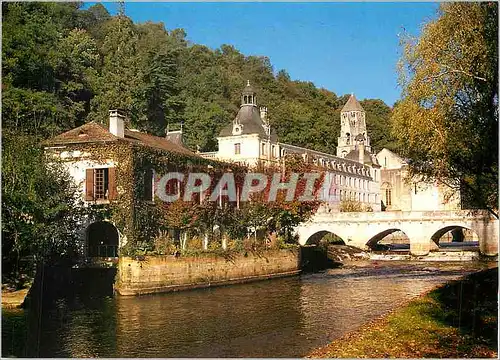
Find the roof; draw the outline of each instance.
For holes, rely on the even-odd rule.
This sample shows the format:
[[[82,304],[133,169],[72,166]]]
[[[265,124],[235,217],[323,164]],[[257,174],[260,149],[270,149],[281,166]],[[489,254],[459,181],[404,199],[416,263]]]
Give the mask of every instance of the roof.
[[[78,143],[86,143],[108,141],[114,141],[118,140],[118,137],[112,134],[103,126],[94,122],[90,122],[81,126],[68,131],[54,137],[45,141],[44,144],[56,145]]]
[[[265,125],[260,116],[260,112],[256,106],[249,104],[241,106],[233,122],[224,127],[221,131],[219,135],[220,137],[233,136],[233,124],[241,124],[241,131],[240,135],[253,134],[257,134],[263,137],[267,137],[267,135],[264,126]],[[275,130],[271,127],[271,139],[276,139],[276,134]]]
[[[63,145],[87,143],[103,142],[126,141],[133,143],[144,145],[149,147],[171,152],[181,153],[187,155],[196,156],[196,154],[184,147],[174,143],[162,137],[155,136],[141,132],[128,130],[124,131],[125,138],[120,138],[110,133],[107,128],[100,124],[94,122],[90,122],[45,141],[43,145]]]
[[[250,81],[248,80],[247,79],[247,84],[245,88],[243,89],[242,94],[251,94],[255,93],[254,88],[250,85]]]
[[[361,105],[356,98],[354,94],[351,94],[351,95],[346,103],[342,109],[341,112],[356,111],[364,111],[363,107]]]
[[[377,167],[379,166],[378,162],[375,156],[374,156],[370,153],[366,151],[364,151],[364,164],[366,164]],[[356,149],[351,151],[345,156],[345,159],[356,161],[359,161],[359,151],[360,150]]]

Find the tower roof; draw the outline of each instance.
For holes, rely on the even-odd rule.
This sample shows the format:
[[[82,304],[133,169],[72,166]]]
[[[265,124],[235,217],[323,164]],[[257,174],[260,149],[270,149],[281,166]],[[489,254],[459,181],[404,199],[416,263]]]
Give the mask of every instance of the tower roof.
[[[261,118],[259,111],[257,107],[251,106],[242,106],[238,112],[236,117],[232,123],[225,126],[221,131],[219,135],[220,137],[231,136],[233,135],[233,124],[240,124],[242,127],[241,131],[241,135],[252,134],[257,134],[264,138],[267,138],[266,132],[264,127],[264,123]],[[272,140],[276,139],[276,133],[274,128],[271,128],[271,138]]]
[[[251,94],[255,93],[254,88],[250,85],[250,81],[248,80],[247,79],[247,84],[245,88],[243,89],[242,94]]]
[[[356,111],[364,111],[363,107],[361,105],[356,98],[354,94],[351,94],[350,98],[348,100],[342,109],[341,112]]]

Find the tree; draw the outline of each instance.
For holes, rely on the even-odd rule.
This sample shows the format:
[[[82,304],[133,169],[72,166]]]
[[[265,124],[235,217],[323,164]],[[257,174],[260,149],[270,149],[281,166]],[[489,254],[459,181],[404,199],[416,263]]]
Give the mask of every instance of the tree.
[[[140,84],[141,72],[138,66],[138,57],[136,49],[138,37],[134,25],[130,19],[124,16],[119,15],[111,19],[107,24],[107,31],[102,45],[100,51],[102,58],[102,68],[100,76],[96,80],[94,84],[97,94],[91,101],[92,111],[92,116],[99,121],[104,122],[108,117],[108,110],[117,108],[132,111],[136,98],[137,85]],[[132,121],[134,121],[136,114],[132,113]]]
[[[23,275],[32,275],[33,265],[43,262],[51,263],[65,259],[72,259],[83,250],[76,231],[81,225],[87,212],[81,201],[81,196],[68,173],[57,163],[48,164],[42,149],[33,137],[4,130],[2,138],[2,282],[8,282],[21,280]],[[24,264],[19,261],[24,257],[29,257],[30,261]]]
[[[498,4],[493,2],[478,3],[442,3],[439,10],[439,17],[425,26],[419,39],[406,38],[403,43],[403,55],[400,65],[400,71],[403,94],[402,100],[395,107],[393,117],[393,131],[402,146],[403,156],[412,159],[409,168],[412,175],[420,175],[426,180],[439,180],[456,189],[466,190],[462,193],[467,206],[487,208],[497,217],[498,185]]]

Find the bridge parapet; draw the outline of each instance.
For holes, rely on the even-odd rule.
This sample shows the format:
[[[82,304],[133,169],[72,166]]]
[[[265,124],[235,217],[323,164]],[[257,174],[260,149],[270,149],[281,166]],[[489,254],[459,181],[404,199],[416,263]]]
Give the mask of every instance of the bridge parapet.
[[[471,219],[487,221],[491,220],[495,220],[487,210],[458,210],[454,211],[401,211],[379,212],[326,212],[316,213],[310,220],[310,222],[344,222],[348,221],[355,222],[384,222],[407,221],[426,221],[447,220],[445,221]]]

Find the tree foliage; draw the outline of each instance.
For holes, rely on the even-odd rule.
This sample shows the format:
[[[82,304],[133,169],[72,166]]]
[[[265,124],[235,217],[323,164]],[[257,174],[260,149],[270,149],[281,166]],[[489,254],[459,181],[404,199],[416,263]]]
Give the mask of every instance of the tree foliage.
[[[442,3],[439,10],[439,17],[425,26],[419,39],[406,39],[403,44],[404,51],[400,71],[403,88],[403,98],[394,109],[393,120],[394,133],[403,145],[403,155],[411,159],[410,169],[413,174],[419,174],[426,178],[440,180],[457,189],[462,189],[469,206],[496,209],[498,198],[498,4],[493,2],[477,3]]]
[[[135,24],[122,13],[112,17],[100,3],[86,10],[80,9],[76,3],[4,3],[3,8],[3,100],[6,105],[2,114],[8,124],[13,124],[28,133],[48,137],[92,120],[106,124],[109,109],[122,108],[129,112],[131,126],[160,136],[164,135],[167,124],[184,122],[186,144],[194,150],[216,151],[216,137],[220,131],[235,115],[239,107],[242,88],[248,79],[258,92],[258,104],[268,107],[270,120],[282,141],[323,151],[334,152],[339,129],[339,110],[347,100],[347,96],[339,96],[328,90],[318,88],[309,82],[292,80],[285,70],[275,72],[269,58],[262,56],[245,56],[229,44],[216,49],[186,42],[186,33],[181,29],[166,30],[164,24],[150,22]],[[367,121],[376,148],[390,145],[389,126],[389,107],[379,100],[367,100],[361,104],[367,109]]]
[[[82,203],[80,194],[68,173],[57,162],[49,164],[37,142],[32,137],[4,131],[2,142],[2,280],[20,279],[20,273],[29,274],[34,263],[42,261],[51,262],[58,261],[65,258],[69,259],[82,252],[82,244],[77,230],[82,223],[87,212]]]

